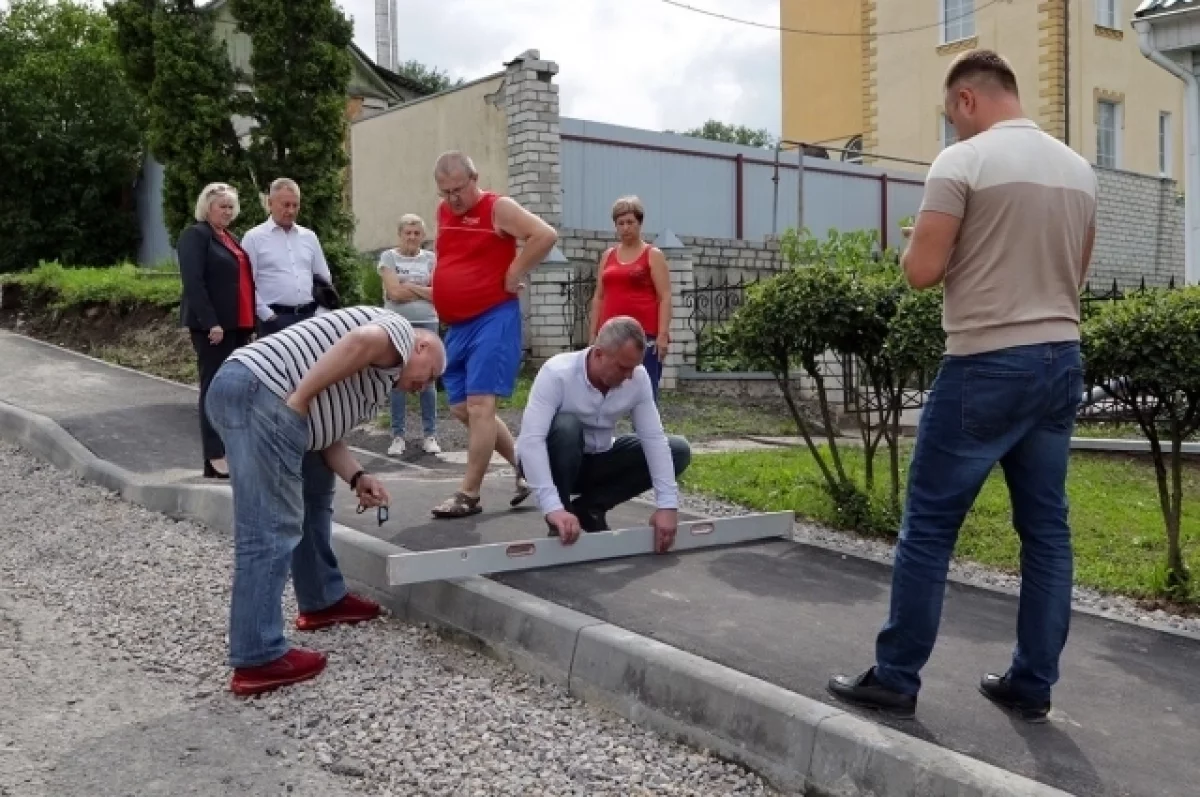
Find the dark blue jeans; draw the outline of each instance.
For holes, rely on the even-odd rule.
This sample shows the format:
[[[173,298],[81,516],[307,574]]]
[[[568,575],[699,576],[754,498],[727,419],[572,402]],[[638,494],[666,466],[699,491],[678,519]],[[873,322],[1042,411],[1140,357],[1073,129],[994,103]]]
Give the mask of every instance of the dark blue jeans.
[[[920,672],[932,652],[938,634],[949,563],[962,523],[994,465],[1001,465],[1011,498],[1013,523],[1021,542],[1021,581],[1017,625],[1017,642],[1009,674],[1015,692],[1031,700],[1047,700],[1059,676],[1059,659],[1070,629],[1073,559],[1065,491],[1070,439],[1084,387],[1079,345],[1065,342],[1017,347],[965,357],[946,357],[923,410],[909,473],[906,503],[895,559],[889,617],[876,641],[876,677],[885,687],[914,696],[921,687]]]

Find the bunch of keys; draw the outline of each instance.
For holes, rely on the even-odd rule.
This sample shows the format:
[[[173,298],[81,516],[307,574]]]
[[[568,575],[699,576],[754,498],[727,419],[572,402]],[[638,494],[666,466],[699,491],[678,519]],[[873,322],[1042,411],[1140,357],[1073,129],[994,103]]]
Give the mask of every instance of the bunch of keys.
[[[388,505],[382,504],[377,507],[377,511],[378,525],[381,526],[389,519]],[[368,509],[361,502],[356,509],[356,514],[362,514]]]

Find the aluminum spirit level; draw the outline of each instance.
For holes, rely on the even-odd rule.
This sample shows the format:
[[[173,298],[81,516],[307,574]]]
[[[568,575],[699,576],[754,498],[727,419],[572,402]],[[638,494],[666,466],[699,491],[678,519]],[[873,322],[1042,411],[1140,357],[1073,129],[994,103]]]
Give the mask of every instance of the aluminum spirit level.
[[[654,534],[649,525],[605,532],[583,533],[573,545],[565,545],[557,537],[397,554],[388,556],[388,583],[395,586],[573,564],[649,554],[654,554]],[[793,512],[774,512],[680,523],[671,553],[791,536],[794,518]]]

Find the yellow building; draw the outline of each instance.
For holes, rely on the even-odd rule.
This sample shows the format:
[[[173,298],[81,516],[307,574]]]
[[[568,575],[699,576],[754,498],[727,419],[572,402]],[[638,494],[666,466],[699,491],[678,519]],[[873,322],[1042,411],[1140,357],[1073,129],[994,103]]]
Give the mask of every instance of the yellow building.
[[[786,140],[863,150],[865,154],[931,161],[955,136],[943,113],[942,79],[955,54],[978,46],[997,50],[1013,64],[1027,115],[1099,166],[1183,179],[1183,82],[1143,57],[1130,22],[1138,0],[781,0],[782,132]],[[877,164],[906,168],[880,159]]]

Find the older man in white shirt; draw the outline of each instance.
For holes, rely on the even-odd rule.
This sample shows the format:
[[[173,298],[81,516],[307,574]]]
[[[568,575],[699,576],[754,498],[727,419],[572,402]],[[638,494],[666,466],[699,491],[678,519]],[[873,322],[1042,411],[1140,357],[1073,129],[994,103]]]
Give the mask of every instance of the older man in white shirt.
[[[574,544],[581,531],[608,531],[606,512],[654,487],[656,509],[649,522],[655,532],[656,550],[662,554],[672,547],[678,524],[678,477],[690,463],[691,451],[687,440],[664,432],[649,376],[642,364],[647,340],[643,329],[635,319],[620,315],[602,325],[593,345],[581,351],[563,353],[550,358],[538,371],[524,412],[516,448],[522,471],[554,536],[560,536],[564,544]],[[617,419],[631,415],[636,433],[613,438]]]
[[[296,182],[288,178],[278,178],[271,184],[268,199],[270,218],[247,232],[241,244],[249,256],[255,281],[256,305],[260,336],[271,334],[313,316],[317,309],[313,290],[315,276],[332,285],[332,277],[317,235],[311,230],[296,223],[300,202],[300,189]]]

